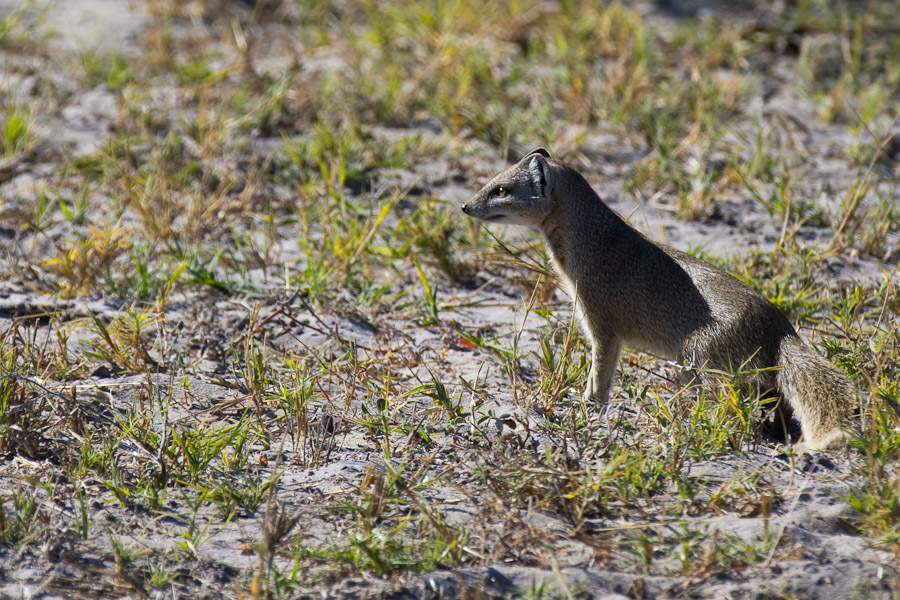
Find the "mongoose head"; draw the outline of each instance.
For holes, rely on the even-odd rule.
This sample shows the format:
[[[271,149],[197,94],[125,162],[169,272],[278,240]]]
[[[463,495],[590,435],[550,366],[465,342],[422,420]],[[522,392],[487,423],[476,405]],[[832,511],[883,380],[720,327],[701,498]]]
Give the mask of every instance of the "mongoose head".
[[[517,163],[496,176],[466,203],[461,208],[468,216],[491,222],[539,227],[555,206],[552,191],[554,183],[554,162],[547,150],[539,148],[529,153]]]

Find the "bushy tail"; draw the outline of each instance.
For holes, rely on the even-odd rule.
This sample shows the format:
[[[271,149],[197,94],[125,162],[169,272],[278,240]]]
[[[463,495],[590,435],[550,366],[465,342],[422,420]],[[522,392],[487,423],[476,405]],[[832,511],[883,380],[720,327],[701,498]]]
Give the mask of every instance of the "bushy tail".
[[[776,384],[780,393],[797,415],[801,423],[805,447],[814,450],[838,448],[846,444],[847,438],[856,432],[858,426],[854,417],[855,389],[845,373],[811,349],[798,336],[786,336],[780,344],[778,361],[783,367],[776,373]]]

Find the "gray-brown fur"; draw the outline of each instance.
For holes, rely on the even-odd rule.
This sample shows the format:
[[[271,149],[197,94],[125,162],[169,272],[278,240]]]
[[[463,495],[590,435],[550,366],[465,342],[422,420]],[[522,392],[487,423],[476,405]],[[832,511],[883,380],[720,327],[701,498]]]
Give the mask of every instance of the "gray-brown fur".
[[[592,343],[592,364],[584,397],[605,405],[618,358],[624,345],[691,366],[728,370],[742,365],[762,370],[755,380],[760,389],[779,393],[799,417],[807,449],[822,449],[839,446],[854,429],[854,387],[843,373],[804,344],[781,312],[761,295],[726,272],[681,251],[646,239],[606,206],[580,174],[539,148],[493,179],[461,208],[467,215],[488,221],[536,227],[545,236],[557,267]]]

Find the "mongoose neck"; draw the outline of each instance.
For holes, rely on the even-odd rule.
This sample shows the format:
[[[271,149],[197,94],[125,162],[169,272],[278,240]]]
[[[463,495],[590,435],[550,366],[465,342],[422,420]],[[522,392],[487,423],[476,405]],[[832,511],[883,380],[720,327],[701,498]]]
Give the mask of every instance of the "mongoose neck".
[[[569,217],[575,217],[578,223],[583,222],[593,227],[606,228],[620,228],[625,226],[624,222],[610,209],[605,204],[582,175],[573,169],[566,167],[558,189],[555,194],[557,203]]]
[[[555,188],[553,192],[554,206],[541,225],[541,229],[560,268],[567,271],[571,268],[574,257],[588,255],[603,256],[606,244],[622,243],[622,236],[637,235],[631,228],[602,201],[587,181],[577,171],[562,165],[556,174]],[[577,240],[580,246],[589,240],[593,248],[569,248]]]

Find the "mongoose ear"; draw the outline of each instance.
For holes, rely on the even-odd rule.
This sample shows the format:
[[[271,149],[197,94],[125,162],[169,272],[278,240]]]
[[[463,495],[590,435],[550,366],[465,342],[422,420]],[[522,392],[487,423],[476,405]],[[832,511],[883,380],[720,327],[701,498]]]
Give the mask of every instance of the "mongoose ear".
[[[551,158],[549,151],[542,147],[538,147],[531,151],[528,155],[529,156],[533,154],[538,154],[542,155],[547,158]]]
[[[532,153],[528,164],[528,168],[534,187],[539,190],[542,196],[546,197],[552,184],[552,173],[550,167],[543,153],[538,152]]]

